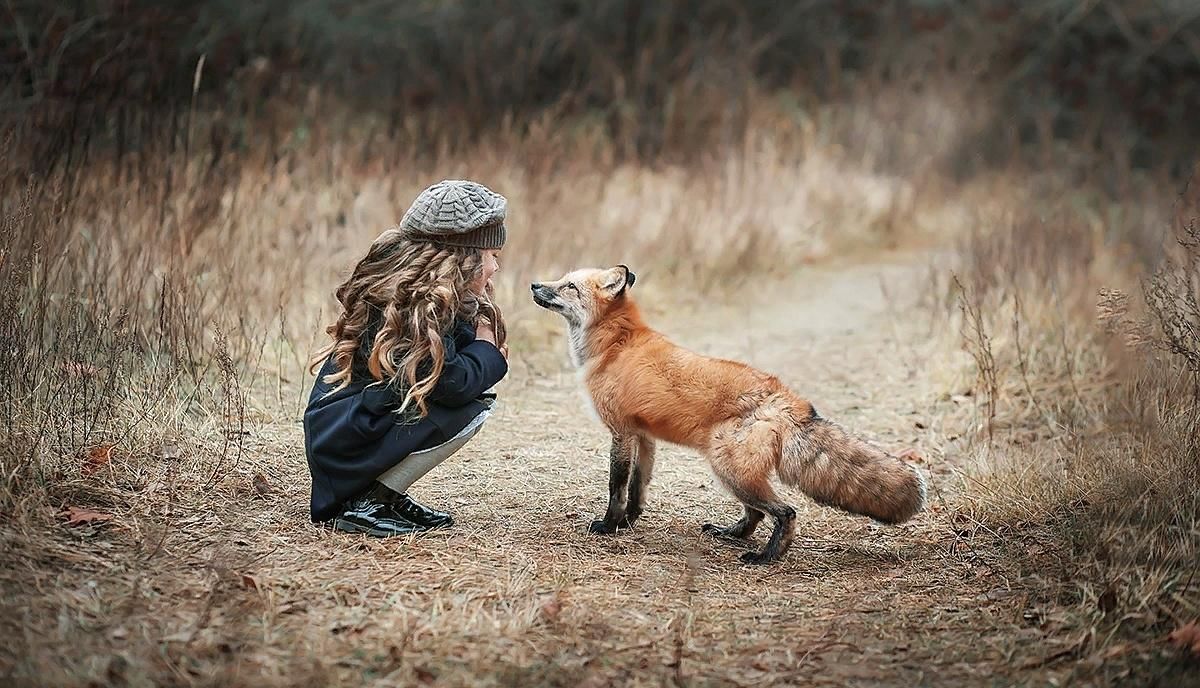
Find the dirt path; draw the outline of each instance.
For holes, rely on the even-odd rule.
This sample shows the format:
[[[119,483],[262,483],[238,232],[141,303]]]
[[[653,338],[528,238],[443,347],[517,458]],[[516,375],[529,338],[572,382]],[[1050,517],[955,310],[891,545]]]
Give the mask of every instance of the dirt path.
[[[415,497],[453,511],[459,524],[452,530],[411,541],[378,541],[325,532],[307,525],[308,486],[299,428],[290,409],[256,429],[249,455],[223,487],[175,506],[162,539],[148,528],[134,544],[75,543],[126,563],[116,570],[75,566],[69,579],[32,581],[64,588],[50,603],[44,634],[31,634],[21,671],[80,675],[184,684],[509,685],[962,685],[1012,681],[1014,667],[1034,665],[1061,647],[1018,628],[1024,603],[1016,583],[989,572],[988,553],[974,552],[950,525],[948,510],[935,491],[933,510],[904,526],[888,529],[814,505],[795,492],[786,492],[800,513],[796,544],[784,562],[770,567],[743,567],[738,548],[702,537],[700,523],[736,519],[740,507],[720,492],[700,457],[676,448],[662,447],[646,513],[635,531],[608,538],[587,535],[586,526],[606,504],[607,435],[583,410],[574,374],[548,358],[517,369],[503,388],[503,404],[475,442],[413,489]],[[749,285],[720,308],[680,298],[672,314],[650,309],[652,324],[695,350],[742,359],[771,371],[812,399],[822,413],[893,449],[915,446],[927,455],[935,488],[951,483],[943,439],[930,416],[933,384],[924,379],[927,334],[911,306],[926,269],[923,261],[901,257],[869,264],[807,269],[780,283]],[[250,477],[261,470],[277,488],[265,496],[247,496]]]

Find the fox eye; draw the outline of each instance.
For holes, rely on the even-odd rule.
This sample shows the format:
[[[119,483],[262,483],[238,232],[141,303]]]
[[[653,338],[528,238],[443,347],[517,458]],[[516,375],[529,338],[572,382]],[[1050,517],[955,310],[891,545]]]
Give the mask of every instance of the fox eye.
[[[572,282],[570,282],[565,285],[565,289],[566,288],[573,290],[577,293],[578,293],[578,289],[576,285]]]

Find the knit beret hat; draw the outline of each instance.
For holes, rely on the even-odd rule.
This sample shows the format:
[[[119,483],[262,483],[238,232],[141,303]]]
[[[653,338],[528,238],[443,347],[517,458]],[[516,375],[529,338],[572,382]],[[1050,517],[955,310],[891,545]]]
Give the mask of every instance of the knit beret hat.
[[[405,238],[452,246],[485,249],[500,249],[504,244],[506,232],[504,223],[507,203],[505,197],[476,182],[465,180],[444,180],[430,186],[419,194],[401,220],[400,229]]]

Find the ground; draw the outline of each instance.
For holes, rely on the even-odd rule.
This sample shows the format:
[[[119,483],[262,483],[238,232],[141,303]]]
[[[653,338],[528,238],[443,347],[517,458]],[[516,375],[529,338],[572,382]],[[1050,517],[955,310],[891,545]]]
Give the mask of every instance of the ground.
[[[814,505],[796,491],[783,491],[799,512],[797,541],[783,562],[764,567],[742,565],[738,548],[701,535],[702,522],[736,520],[741,507],[719,489],[702,459],[690,451],[662,446],[646,513],[633,532],[597,537],[586,530],[606,505],[607,436],[580,402],[580,389],[562,354],[515,361],[497,412],[472,444],[413,488],[414,497],[455,514],[455,528],[415,539],[375,540],[320,530],[307,520],[308,485],[295,402],[264,411],[249,427],[245,454],[212,489],[134,502],[111,523],[92,528],[67,528],[47,517],[45,539],[6,537],[8,556],[23,563],[4,574],[6,629],[21,628],[0,664],[15,685],[521,685],[740,686],[774,684],[866,686],[1041,684],[1077,671],[1072,636],[1028,619],[1039,605],[993,549],[975,551],[971,531],[954,509],[962,460],[950,437],[964,429],[943,421],[930,370],[930,320],[914,306],[927,284],[928,259],[896,254],[856,263],[822,265],[738,287],[719,302],[672,294],[648,273],[639,275],[651,323],[691,349],[753,363],[776,374],[833,419],[894,451],[915,447],[931,480],[930,508],[906,525],[886,527]],[[526,310],[521,315],[558,325],[553,314]],[[164,485],[149,475],[143,492],[151,496]]]

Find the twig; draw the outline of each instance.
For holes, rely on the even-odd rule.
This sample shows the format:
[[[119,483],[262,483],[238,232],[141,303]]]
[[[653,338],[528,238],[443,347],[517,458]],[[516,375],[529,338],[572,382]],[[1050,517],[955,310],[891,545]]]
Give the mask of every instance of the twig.
[[[990,338],[987,334],[977,296],[973,300],[957,274],[953,274],[953,280],[960,293],[959,306],[964,318],[962,338],[976,363],[978,380],[984,387],[986,417],[985,426],[989,450],[994,445],[994,424],[996,413],[996,400],[998,384],[996,364],[992,351]],[[970,332],[966,329],[969,324]]]

